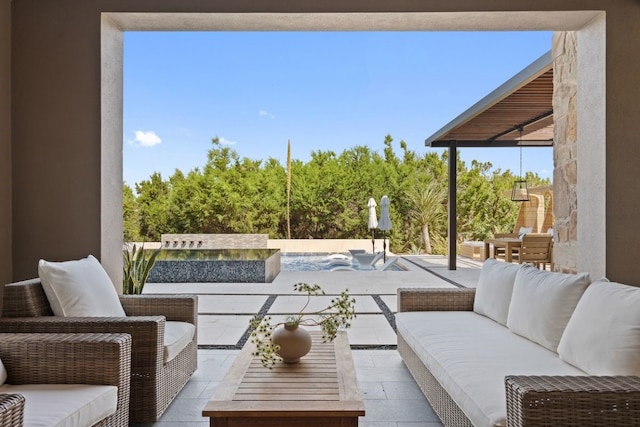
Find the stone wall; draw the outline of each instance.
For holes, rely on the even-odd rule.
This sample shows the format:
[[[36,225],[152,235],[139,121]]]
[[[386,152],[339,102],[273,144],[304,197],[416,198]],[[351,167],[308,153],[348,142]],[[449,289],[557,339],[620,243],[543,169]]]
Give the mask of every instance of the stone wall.
[[[555,32],[553,39],[553,46],[552,50],[554,73],[554,83],[553,102],[555,129],[554,134],[554,214],[555,218],[554,233],[554,270],[562,272],[577,272],[577,214],[578,210],[577,199],[577,58],[577,37],[575,32]]]
[[[162,247],[168,249],[256,249],[267,248],[268,240],[268,234],[162,234],[161,239]]]

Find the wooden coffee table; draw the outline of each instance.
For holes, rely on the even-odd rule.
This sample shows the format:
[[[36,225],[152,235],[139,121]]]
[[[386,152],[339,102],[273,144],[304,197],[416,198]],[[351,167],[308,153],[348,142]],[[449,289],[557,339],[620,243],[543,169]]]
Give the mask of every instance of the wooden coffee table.
[[[272,369],[264,368],[259,359],[252,355],[254,345],[249,342],[245,345],[213,397],[205,406],[202,416],[210,418],[210,427],[261,427],[265,426],[308,427],[358,427],[358,417],[365,415],[364,404],[360,396],[353,360],[346,333],[341,331],[333,342],[323,343],[319,332],[311,332],[313,341],[311,351],[297,364],[276,364]]]

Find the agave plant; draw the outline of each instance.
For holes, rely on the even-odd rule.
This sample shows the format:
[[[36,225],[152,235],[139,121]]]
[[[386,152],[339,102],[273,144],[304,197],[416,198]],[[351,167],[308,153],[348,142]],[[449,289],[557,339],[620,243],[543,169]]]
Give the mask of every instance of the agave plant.
[[[141,294],[151,269],[154,265],[157,257],[161,249],[150,251],[148,257],[144,250],[144,244],[138,249],[134,243],[131,252],[127,248],[123,252],[124,261],[123,274],[123,294]]]

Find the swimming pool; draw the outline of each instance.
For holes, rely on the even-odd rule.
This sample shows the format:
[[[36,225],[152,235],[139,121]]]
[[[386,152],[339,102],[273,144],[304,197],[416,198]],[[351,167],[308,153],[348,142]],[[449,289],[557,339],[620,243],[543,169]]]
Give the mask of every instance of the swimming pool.
[[[337,266],[329,263],[327,257],[332,254],[326,253],[283,253],[281,256],[281,271],[328,271]],[[360,271],[371,271],[370,267],[366,269],[360,267],[356,260],[348,265],[349,266]],[[387,271],[402,271],[403,269],[396,265],[394,265]],[[343,254],[346,255],[350,257],[350,254]]]

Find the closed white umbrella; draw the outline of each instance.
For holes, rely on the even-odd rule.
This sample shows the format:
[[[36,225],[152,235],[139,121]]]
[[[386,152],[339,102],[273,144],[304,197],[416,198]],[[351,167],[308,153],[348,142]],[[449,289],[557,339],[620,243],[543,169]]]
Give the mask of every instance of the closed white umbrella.
[[[390,218],[389,209],[390,202],[387,195],[382,197],[380,204],[381,206],[381,214],[380,219],[378,225],[378,229],[383,230],[383,254],[384,262],[386,262],[386,231],[391,230],[392,226]]]
[[[372,233],[372,252],[375,252],[375,230],[378,225],[376,210],[377,205],[376,201],[372,198],[370,198],[367,205],[369,210],[368,227]]]

